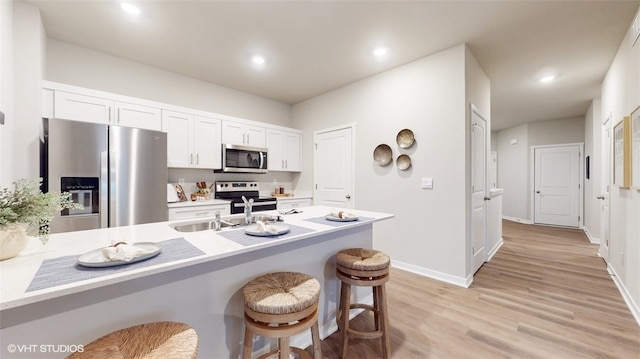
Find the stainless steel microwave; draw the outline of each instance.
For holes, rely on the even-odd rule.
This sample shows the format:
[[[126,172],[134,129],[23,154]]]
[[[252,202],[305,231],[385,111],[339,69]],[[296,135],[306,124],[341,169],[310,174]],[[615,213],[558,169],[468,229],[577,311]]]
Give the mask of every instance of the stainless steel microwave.
[[[233,173],[267,173],[267,168],[268,160],[267,149],[265,148],[228,144],[222,144],[222,172]]]

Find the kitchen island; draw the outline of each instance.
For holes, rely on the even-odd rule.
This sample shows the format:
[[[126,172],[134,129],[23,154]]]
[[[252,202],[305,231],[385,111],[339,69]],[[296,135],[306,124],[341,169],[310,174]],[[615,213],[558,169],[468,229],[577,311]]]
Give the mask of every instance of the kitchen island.
[[[373,222],[393,218],[390,214],[353,210],[360,220],[352,222],[334,222],[323,220],[330,207],[304,207],[301,213],[284,216],[284,223],[292,228],[289,233],[274,238],[247,236],[242,228],[227,228],[220,231],[178,232],[169,225],[190,223],[194,221],[169,222],[56,234],[43,246],[35,237],[18,257],[0,262],[0,358],[63,358],[72,350],[112,331],[146,322],[163,321],[185,322],[196,330],[200,339],[199,358],[237,358],[241,353],[243,334],[243,313],[242,288],[248,281],[266,272],[281,271],[299,271],[315,276],[321,284],[319,324],[323,338],[335,331],[335,312],[339,286],[335,274],[334,253],[346,247],[372,247]],[[130,242],[156,242],[164,246],[160,255],[145,261],[118,267],[87,269],[76,264],[79,255],[123,240]],[[304,347],[310,343],[310,334],[306,333],[292,338],[292,345]],[[354,292],[354,300],[371,301],[371,293],[364,288]],[[253,347],[267,349],[271,342],[261,337]],[[273,211],[259,214],[277,214]]]

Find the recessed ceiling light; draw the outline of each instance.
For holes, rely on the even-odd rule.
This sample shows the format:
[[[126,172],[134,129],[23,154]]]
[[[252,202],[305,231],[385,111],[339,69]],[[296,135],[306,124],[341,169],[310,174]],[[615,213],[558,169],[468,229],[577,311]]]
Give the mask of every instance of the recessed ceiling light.
[[[121,3],[121,8],[126,12],[133,15],[138,15],[141,13],[140,9],[136,6],[130,3]]]
[[[378,47],[380,48],[376,48],[373,52],[374,55],[378,57],[381,57],[387,54],[389,50],[387,49],[389,48],[382,47]]]
[[[251,60],[254,64],[261,65],[265,64],[266,63],[266,59],[264,56],[258,55],[254,55]]]
[[[539,81],[545,83],[551,82],[551,81],[555,80],[556,76],[554,75],[548,75],[548,76],[541,77]]]

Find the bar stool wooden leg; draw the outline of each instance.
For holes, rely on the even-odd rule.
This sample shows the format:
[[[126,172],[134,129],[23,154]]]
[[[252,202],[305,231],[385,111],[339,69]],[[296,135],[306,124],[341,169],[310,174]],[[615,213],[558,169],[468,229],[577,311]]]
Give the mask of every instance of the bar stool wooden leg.
[[[314,359],[322,359],[321,347],[321,343],[319,335],[319,327],[317,322],[311,327],[312,335],[312,339],[313,355]]]
[[[386,289],[384,285],[377,287],[379,296],[378,303],[381,313],[380,317],[382,334],[382,342],[383,358],[387,359],[391,357],[391,347],[390,343],[389,322],[387,305],[386,300]]]
[[[341,295],[340,293],[341,301],[339,307],[339,328],[342,332],[343,337],[342,344],[342,359],[346,359],[348,350],[349,328],[350,307],[351,289],[351,285],[342,281],[341,290]]]
[[[245,332],[243,350],[243,359],[251,359],[252,349],[253,339],[253,335],[249,329],[249,328],[245,327]]]
[[[279,338],[279,359],[290,359],[289,337],[282,337],[284,338]]]

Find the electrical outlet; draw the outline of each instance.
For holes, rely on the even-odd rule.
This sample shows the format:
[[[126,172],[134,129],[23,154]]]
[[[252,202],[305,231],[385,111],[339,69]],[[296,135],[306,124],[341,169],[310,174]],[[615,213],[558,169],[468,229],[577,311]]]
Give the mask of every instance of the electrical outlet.
[[[183,186],[185,182],[184,178],[179,178],[178,180],[178,184],[182,186],[182,184]]]

